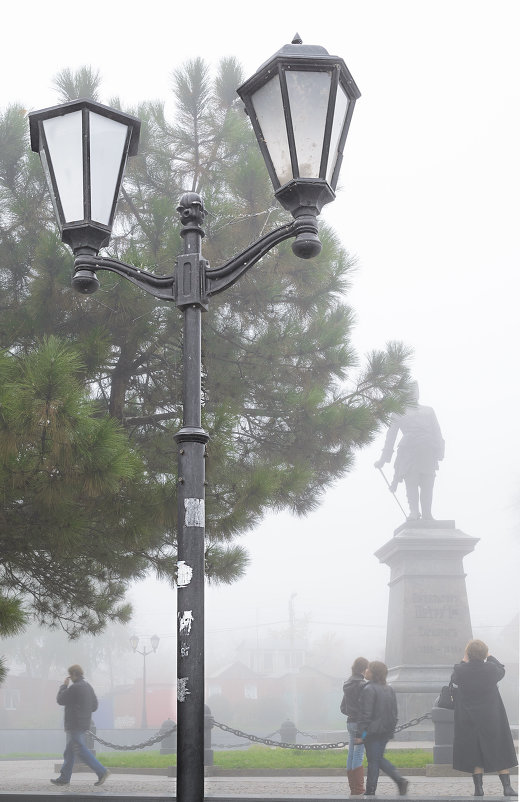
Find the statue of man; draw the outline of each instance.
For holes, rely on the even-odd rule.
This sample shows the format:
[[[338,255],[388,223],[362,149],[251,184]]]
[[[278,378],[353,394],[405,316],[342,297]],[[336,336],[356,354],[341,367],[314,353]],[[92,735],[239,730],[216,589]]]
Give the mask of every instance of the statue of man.
[[[399,431],[403,434],[397,448],[397,453],[394,464],[394,477],[389,489],[394,493],[399,483],[404,479],[410,513],[407,520],[433,520],[431,511],[434,481],[439,462],[444,456],[444,442],[434,410],[430,407],[418,404],[419,391],[417,382],[412,382],[413,392],[412,403],[402,415],[392,414],[381,457],[374,465],[379,469],[386,463],[391,461],[395,442]]]

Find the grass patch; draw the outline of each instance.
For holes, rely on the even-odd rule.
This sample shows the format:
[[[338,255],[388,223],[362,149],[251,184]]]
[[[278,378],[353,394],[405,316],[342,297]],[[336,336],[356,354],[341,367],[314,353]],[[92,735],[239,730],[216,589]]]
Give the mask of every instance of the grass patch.
[[[255,745],[244,750],[214,751],[214,766],[231,770],[236,769],[267,769],[346,768],[347,749],[305,750],[295,750]],[[149,768],[165,768],[176,765],[176,755],[162,755],[157,751],[136,752],[111,751],[107,753],[98,753],[97,757],[106,767]],[[433,763],[433,751],[429,749],[388,749],[384,754],[397,768],[423,768],[428,764]],[[0,755],[0,760],[25,759],[29,760],[46,759],[62,759],[62,755],[55,753],[9,753]],[[366,766],[366,755],[363,764]]]
[[[297,750],[265,747],[256,745],[240,751],[214,751],[214,766],[230,769],[258,769],[325,768],[344,768],[346,764],[347,750],[342,749],[312,750]],[[176,765],[176,755],[162,755],[157,752],[111,752],[96,755],[106,767],[161,768]],[[422,768],[433,761],[433,751],[429,749],[390,749],[385,752],[386,757],[397,767]]]

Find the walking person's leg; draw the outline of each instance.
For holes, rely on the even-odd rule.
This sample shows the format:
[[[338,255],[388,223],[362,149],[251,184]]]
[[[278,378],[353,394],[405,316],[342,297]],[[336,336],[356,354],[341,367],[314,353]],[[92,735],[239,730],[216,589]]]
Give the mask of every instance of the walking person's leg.
[[[384,752],[386,747],[387,741],[381,741],[382,748],[381,751],[381,756],[379,760],[379,768],[397,784],[400,795],[404,795],[407,793],[408,781],[400,775],[397,769],[388,759],[384,757]]]
[[[347,768],[354,769],[362,765],[365,751],[364,743],[359,744],[355,744],[357,727],[357,723],[349,723],[347,726],[349,734],[349,753],[347,761]]]
[[[474,790],[474,796],[484,796],[483,783],[483,779],[484,769],[476,765],[473,772]]]
[[[51,783],[58,785],[69,785],[75,758],[74,745],[70,732],[66,732],[66,746],[63,755],[64,760],[61,768],[59,777],[55,779],[51,779]]]
[[[347,763],[347,774],[350,790],[352,796],[364,794],[364,773],[363,768],[364,744],[355,744],[356,739],[357,723],[353,722],[347,722],[347,728],[349,735],[349,743]]]
[[[346,765],[347,771],[351,770],[353,767],[355,750],[356,746],[355,741],[355,737],[357,724],[353,722],[347,722],[347,730],[349,737],[349,743],[348,748],[347,761]]]
[[[503,796],[517,796],[517,791],[511,786],[509,770],[505,769],[498,772],[499,777],[501,781],[503,788]]]
[[[379,774],[379,766],[380,760],[383,754],[385,742],[381,742],[375,736],[368,736],[365,740],[365,746],[367,758],[367,767],[366,788],[365,795],[370,796],[375,795]]]
[[[99,781],[104,781],[109,772],[96,758],[86,745],[85,736],[85,732],[80,731],[76,731],[71,734],[73,739],[77,746],[78,755],[86,765],[88,765],[97,775]]]

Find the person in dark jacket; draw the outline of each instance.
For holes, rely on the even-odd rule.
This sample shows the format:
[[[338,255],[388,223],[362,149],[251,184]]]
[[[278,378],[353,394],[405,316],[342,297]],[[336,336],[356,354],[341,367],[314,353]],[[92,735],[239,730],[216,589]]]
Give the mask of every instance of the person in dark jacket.
[[[516,766],[518,762],[505,709],[497,685],[505,674],[504,666],[495,658],[489,654],[487,645],[482,640],[471,640],[467,645],[462,662],[455,665],[451,680],[456,687],[455,692],[453,766],[457,770],[472,773],[475,787],[474,796],[483,796],[483,772],[498,772],[503,786],[504,796],[516,796],[517,792],[511,787],[509,769]]]
[[[94,785],[99,786],[104,783],[110,772],[96,759],[94,755],[87,747],[85,740],[85,734],[91,725],[91,714],[98,708],[98,701],[91,685],[85,681],[82,668],[78,665],[73,665],[68,669],[69,675],[60,687],[57,696],[57,704],[65,706],[64,717],[64,728],[66,732],[66,745],[64,753],[64,761],[58,778],[51,779],[51,783],[61,786],[69,785],[76,755],[97,774],[98,778]]]
[[[359,719],[359,699],[362,687],[366,684],[364,673],[370,663],[365,657],[358,657],[353,663],[350,676],[343,685],[343,697],[340,707],[341,712],[347,716],[347,730],[349,734],[349,743],[347,761],[347,775],[351,796],[364,794],[364,773],[363,769],[364,743],[356,744],[357,723]]]
[[[386,682],[387,668],[384,663],[377,661],[371,661],[364,675],[368,681],[360,693],[360,716],[355,740],[359,743],[364,742],[368,762],[365,795],[370,796],[375,796],[380,769],[393,779],[397,786],[400,795],[406,795],[409,782],[399,774],[396,768],[383,756],[388,741],[393,737],[397,721],[397,703],[395,693],[391,687]]]

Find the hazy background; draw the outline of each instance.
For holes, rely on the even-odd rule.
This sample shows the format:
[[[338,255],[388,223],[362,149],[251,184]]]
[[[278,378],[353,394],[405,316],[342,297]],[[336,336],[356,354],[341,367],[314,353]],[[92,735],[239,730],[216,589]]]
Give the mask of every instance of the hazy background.
[[[57,0],[10,5],[3,10],[4,45],[0,51],[0,107],[17,100],[31,111],[58,102],[51,80],[61,68],[90,65],[102,73],[102,101],[119,96],[124,106],[151,99],[167,99],[169,115],[175,115],[170,93],[171,71],[187,59],[200,55],[213,65],[223,56],[234,55],[243,63],[246,78],[298,31],[305,43],[321,45],[344,58],[361,91],[348,138],[337,200],[323,211],[359,264],[348,296],[359,320],[353,341],[361,354],[397,338],[416,350],[412,369],[421,389],[421,402],[434,407],[446,442],[446,456],[438,474],[433,505],[434,517],[455,519],[457,527],[480,540],[473,554],[465,558],[469,603],[475,634],[485,639],[499,658],[505,645],[500,633],[518,612],[518,526],[520,514],[518,424],[520,389],[518,357],[520,92],[518,46],[519,4],[505,0],[336,0],[320,7],[315,2],[246,4],[235,2],[199,2],[194,10],[169,0],[134,7],[126,2],[92,0],[84,10]],[[306,621],[306,636],[327,661],[333,653],[347,662],[360,653],[384,659],[389,569],[372,556],[404,518],[373,464],[381,452],[384,432],[358,457],[354,471],[328,490],[319,509],[303,520],[286,515],[270,516],[245,538],[252,559],[246,578],[232,586],[207,589],[207,660],[210,673],[235,659],[235,647],[245,640],[263,638],[288,627],[290,597],[295,623]],[[151,580],[131,590],[136,614],[127,634],[161,635],[159,653],[148,661],[149,676],[174,676],[175,592]],[[75,645],[64,642],[64,663],[76,661]],[[140,675],[141,663],[137,657],[124,666]]]

